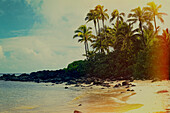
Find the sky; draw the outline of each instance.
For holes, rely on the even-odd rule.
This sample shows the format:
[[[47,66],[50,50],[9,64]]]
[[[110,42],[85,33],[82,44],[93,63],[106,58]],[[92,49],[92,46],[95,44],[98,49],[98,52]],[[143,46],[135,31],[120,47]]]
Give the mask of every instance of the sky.
[[[70,63],[76,60],[80,60],[86,58],[82,55],[84,52],[84,47],[82,43],[78,43],[76,39],[73,39],[74,31],[81,25],[86,24],[85,19],[87,13],[97,5],[104,5],[104,8],[107,8],[109,16],[114,9],[117,9],[121,12],[125,12],[127,16],[127,14],[134,8],[146,6],[147,3],[153,1],[157,4],[163,5],[159,12],[166,12],[169,16],[164,16],[165,24],[158,23],[161,27],[163,29],[170,27],[170,16],[169,12],[170,10],[169,3],[170,5],[170,0],[0,0],[0,73],[14,73],[18,72],[27,73],[35,71],[44,70],[55,70],[65,68]],[[93,23],[88,23],[87,26],[93,26]]]

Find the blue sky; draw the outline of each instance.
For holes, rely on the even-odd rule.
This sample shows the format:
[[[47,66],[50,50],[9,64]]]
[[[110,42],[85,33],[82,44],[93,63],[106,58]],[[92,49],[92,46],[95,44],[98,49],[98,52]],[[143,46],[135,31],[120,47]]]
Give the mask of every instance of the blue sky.
[[[169,7],[170,1],[166,0],[160,1],[162,0],[1,0],[0,3],[0,72],[28,72],[42,70],[54,70],[66,67],[68,63],[70,63],[75,60],[84,59],[82,55],[84,51],[83,44],[79,44],[75,38],[73,41],[72,37],[74,34],[74,30],[78,28],[80,25],[85,24],[84,19],[88,11],[94,7],[99,4],[104,5],[108,10],[108,15],[115,9],[117,9],[128,14],[132,8],[140,7],[146,6],[147,2],[153,1],[157,4],[162,4],[162,7],[160,11],[165,12],[169,14],[170,9]],[[170,20],[170,15],[164,17],[166,24],[162,24],[158,23],[163,28],[167,28],[170,26],[170,22],[167,21]],[[87,26],[91,26],[94,24],[88,23]]]

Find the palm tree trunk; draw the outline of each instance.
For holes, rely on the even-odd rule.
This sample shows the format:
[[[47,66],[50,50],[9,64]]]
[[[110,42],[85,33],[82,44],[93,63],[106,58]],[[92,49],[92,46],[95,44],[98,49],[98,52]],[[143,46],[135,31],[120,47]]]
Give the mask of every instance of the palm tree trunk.
[[[99,35],[100,37],[100,28],[99,19],[97,19],[98,27]]]
[[[102,18],[103,28],[104,30],[104,20]]]
[[[101,47],[101,41],[100,32],[100,28],[99,19],[97,19],[98,27],[99,34],[100,40],[100,49]],[[101,53],[102,49],[101,51],[101,48],[99,52]]]
[[[94,24],[96,35],[96,37],[98,33],[97,32],[96,21],[94,19]]]
[[[105,40],[106,38],[106,34],[105,29],[104,25],[105,27],[104,23],[104,19],[102,20],[104,32],[105,36]]]
[[[156,20],[155,16],[154,15],[154,19],[155,29],[155,34],[157,31]]]
[[[88,42],[86,43],[87,47],[87,52],[88,54],[89,50]]]
[[[88,59],[87,52],[87,43],[86,45],[87,42],[85,40],[84,44],[85,46],[85,50],[86,56]]]

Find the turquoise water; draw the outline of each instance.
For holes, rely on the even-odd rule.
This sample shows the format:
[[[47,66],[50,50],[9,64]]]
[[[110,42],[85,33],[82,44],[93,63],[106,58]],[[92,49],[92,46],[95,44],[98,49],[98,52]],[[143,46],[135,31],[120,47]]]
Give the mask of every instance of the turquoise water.
[[[72,105],[69,106],[69,102],[81,93],[78,89],[64,89],[64,85],[56,85],[52,86],[51,83],[45,84],[46,83],[42,83],[24,82],[20,82],[4,81],[0,81],[0,113],[46,113],[70,113],[74,110],[74,106]]]

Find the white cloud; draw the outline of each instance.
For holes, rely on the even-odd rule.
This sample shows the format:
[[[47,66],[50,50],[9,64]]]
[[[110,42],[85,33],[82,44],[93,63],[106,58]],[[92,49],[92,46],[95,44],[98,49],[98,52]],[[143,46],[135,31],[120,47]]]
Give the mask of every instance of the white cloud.
[[[62,40],[59,40],[55,37],[15,37],[17,38],[7,39],[1,39],[0,41],[2,41],[2,45],[4,48],[4,52],[10,52],[10,57],[9,55],[5,61],[5,59],[0,62],[1,64],[2,62],[4,67],[0,67],[0,71],[2,68],[9,67],[5,70],[12,73],[12,71],[19,72],[27,72],[40,70],[47,69],[57,69],[66,67],[68,63],[69,63],[75,60],[83,59],[82,55],[83,51],[81,50],[84,50],[83,47],[78,44],[73,40],[72,39],[73,42],[66,41],[61,39]],[[0,47],[0,56],[2,56],[3,55],[1,51],[2,50]]]
[[[6,58],[5,57],[3,51],[3,49],[1,45],[0,48],[0,59]]]

